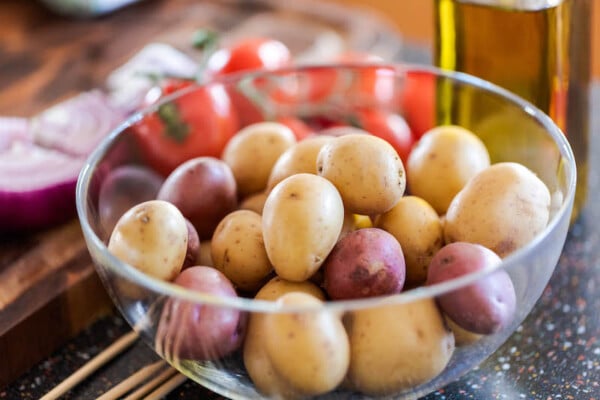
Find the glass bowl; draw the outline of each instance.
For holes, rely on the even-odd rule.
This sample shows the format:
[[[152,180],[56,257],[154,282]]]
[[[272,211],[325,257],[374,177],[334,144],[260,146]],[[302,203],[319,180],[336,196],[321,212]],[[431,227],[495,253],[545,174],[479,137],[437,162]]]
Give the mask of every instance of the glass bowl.
[[[201,85],[194,85],[178,91],[130,118],[116,129],[89,158],[79,177],[76,195],[78,212],[86,242],[99,275],[116,306],[145,342],[177,369],[198,383],[226,397],[243,399],[272,397],[367,398],[413,398],[424,395],[444,386],[467,373],[496,351],[526,317],[542,293],[557,263],[568,231],[574,196],[576,175],[574,158],[566,138],[550,118],[522,99],[492,84],[465,74],[449,72],[426,66],[398,64],[301,66],[275,71],[234,75]],[[449,124],[461,125],[477,134],[488,147],[492,163],[510,161],[522,163],[543,180],[552,195],[552,206],[548,225],[527,244],[503,258],[499,267],[510,276],[516,295],[516,311],[512,320],[495,333],[475,336],[463,342],[452,333],[436,343],[438,350],[450,352],[442,362],[425,338],[440,325],[439,320],[432,322],[423,315],[438,309],[435,299],[484,279],[490,275],[490,270],[476,272],[434,285],[406,288],[399,294],[354,300],[326,301],[317,305],[292,305],[253,299],[253,293],[242,292],[236,297],[226,297],[190,290],[166,281],[156,279],[119,260],[108,251],[107,244],[114,221],[108,221],[101,205],[103,188],[115,173],[125,167],[149,169],[163,177],[170,171],[157,166],[156,158],[149,157],[147,136],[139,135],[140,128],[183,99],[195,97],[199,92],[212,94],[219,110],[234,111],[236,127],[262,119],[268,121],[299,120],[316,130],[335,121],[355,122],[357,115],[365,109],[401,115],[418,134],[434,125]],[[282,329],[292,337],[299,334],[306,343],[316,343],[341,325],[348,331],[365,312],[384,316],[363,331],[365,341],[392,343],[383,360],[373,357],[362,368],[370,373],[371,383],[360,384],[348,372],[348,366],[365,354],[353,348],[355,341],[339,339],[349,345],[345,368],[333,378],[341,356],[330,348],[337,346],[335,340],[320,351],[304,350],[283,340],[279,345],[266,341]],[[224,354],[211,345],[212,324],[204,322],[204,332],[189,326],[219,311],[235,317],[235,331],[224,335],[236,335],[237,344]],[[189,154],[185,157],[220,155],[208,140],[224,127],[206,117],[206,103],[199,102],[196,109],[203,118],[202,129],[189,132],[200,137],[201,148],[211,148],[212,154]],[[141,190],[132,185],[122,185],[114,201],[139,201]],[[258,378],[250,376],[245,364],[253,361],[264,374]],[[244,361],[245,347],[255,345],[253,359]],[[256,322],[261,318],[279,322],[268,329]],[[323,318],[336,321],[336,327],[315,323]],[[196,345],[202,352],[186,352],[184,348]],[[329,387],[323,382],[331,378],[338,381]],[[449,329],[442,320],[443,330]]]

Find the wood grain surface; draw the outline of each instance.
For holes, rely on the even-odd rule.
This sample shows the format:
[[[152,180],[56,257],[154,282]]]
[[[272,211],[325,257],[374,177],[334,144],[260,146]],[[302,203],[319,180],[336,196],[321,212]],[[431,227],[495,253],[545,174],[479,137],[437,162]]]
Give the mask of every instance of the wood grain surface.
[[[3,0],[0,4],[0,115],[30,117],[52,105],[85,90],[101,87],[107,75],[153,38],[164,32],[180,28],[187,1],[146,1],[106,17],[84,20],[76,20],[54,15],[35,1]],[[77,219],[73,218],[61,226],[32,234],[0,238],[0,386],[5,385],[99,317],[113,311],[112,305],[93,268]]]

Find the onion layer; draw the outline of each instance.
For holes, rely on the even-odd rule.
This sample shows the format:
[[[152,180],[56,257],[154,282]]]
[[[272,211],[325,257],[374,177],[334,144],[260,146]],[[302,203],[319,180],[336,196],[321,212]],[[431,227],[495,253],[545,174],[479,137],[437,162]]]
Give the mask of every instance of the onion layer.
[[[44,149],[32,143],[26,143],[15,141],[11,146],[0,154],[0,222],[0,232],[4,233],[35,230],[63,222],[75,215],[75,190],[78,174],[85,159],[72,157],[53,150]]]
[[[86,158],[104,137],[124,119],[125,115],[111,106],[106,95],[99,91],[91,91],[82,93],[50,108],[31,119],[0,117],[0,222],[0,233],[38,230],[67,220],[75,215],[75,188],[79,172]]]

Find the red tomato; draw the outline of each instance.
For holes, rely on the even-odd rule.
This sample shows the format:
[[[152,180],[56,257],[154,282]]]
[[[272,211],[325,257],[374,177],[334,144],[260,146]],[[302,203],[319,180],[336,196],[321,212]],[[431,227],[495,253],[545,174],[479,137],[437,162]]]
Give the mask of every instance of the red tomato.
[[[397,81],[395,71],[390,67],[372,65],[374,66],[363,66],[352,76],[328,67],[322,66],[312,66],[297,74],[282,71],[281,73],[275,72],[268,78],[257,78],[253,83],[255,90],[271,103],[282,106],[292,106],[309,103],[315,106],[323,102],[327,102],[330,96],[344,96],[349,105],[362,107],[384,105],[392,106],[397,104]]]
[[[206,73],[210,76],[227,74],[242,71],[261,69],[265,69],[269,70],[278,68],[289,64],[292,58],[290,51],[284,43],[274,39],[262,37],[254,37],[241,40],[229,46],[221,48],[211,55],[208,60]]]
[[[148,106],[155,103],[159,100],[164,96],[171,94],[178,90],[192,85],[194,81],[190,79],[176,78],[166,78],[158,84],[151,88],[146,95],[144,101],[144,106]]]
[[[385,140],[392,145],[399,155],[405,166],[410,152],[415,141],[413,134],[409,126],[401,115],[378,109],[362,109],[357,112],[355,124],[372,134]]]
[[[347,63],[360,63],[365,62],[370,63],[383,62],[384,60],[379,56],[374,54],[357,51],[350,50],[341,53],[335,57],[335,61]]]
[[[297,141],[301,141],[305,138],[314,134],[314,130],[308,125],[304,122],[298,118],[291,116],[281,116],[276,119],[276,121],[283,124],[287,126],[291,129],[295,136]]]
[[[246,126],[250,124],[262,121],[265,119],[262,112],[258,106],[243,94],[238,92],[235,88],[226,88],[227,92],[231,101],[239,121],[240,127]]]
[[[419,72],[409,71],[406,76],[405,85],[400,101],[400,107],[407,122],[417,140],[428,130],[434,127],[435,123],[435,103],[436,77],[426,72]]]
[[[209,57],[205,73],[208,78],[242,71],[259,70],[272,70],[290,64],[292,58],[291,53],[285,44],[277,40],[264,37],[253,37],[237,41],[229,46],[223,47],[219,49]],[[241,94],[229,89],[229,95],[235,106],[242,126],[263,120],[262,112],[250,101]]]
[[[168,175],[173,169],[186,160],[200,156],[220,157],[221,153],[229,139],[236,133],[239,128],[237,116],[232,108],[230,100],[223,86],[217,85],[210,85],[186,93],[170,102],[161,105],[156,112],[147,115],[141,120],[132,126],[133,131],[139,140],[144,155],[148,163],[164,175]]]
[[[375,64],[375,66],[362,69],[360,75],[354,80],[352,90],[357,93],[366,100],[370,101],[374,104],[390,102],[395,97],[396,83],[396,74],[393,68],[382,66],[376,66],[376,64],[381,64],[385,61],[380,57],[376,55],[367,53],[349,51],[340,54],[336,57],[336,61],[352,65],[357,65],[366,64],[371,65]]]
[[[353,131],[344,129],[338,130],[334,128],[349,126],[361,129],[385,140],[392,145],[405,165],[411,150],[415,142],[415,138],[409,126],[405,120],[401,115],[383,109],[373,108],[362,108],[354,110],[352,116],[333,118],[326,116],[316,116],[309,119],[306,123],[315,131],[335,135],[349,133]]]
[[[391,102],[395,95],[395,70],[382,66],[375,65],[384,61],[380,57],[370,53],[350,52],[351,51],[338,54],[332,61],[336,63],[360,66],[361,65],[374,65],[371,67],[363,67],[353,78],[351,82],[346,82],[347,77],[339,75],[339,72],[326,68],[316,68],[310,71],[310,78],[308,79],[309,93],[308,98],[312,101],[317,101],[325,99],[339,84],[348,85],[344,89],[365,105],[372,105]]]

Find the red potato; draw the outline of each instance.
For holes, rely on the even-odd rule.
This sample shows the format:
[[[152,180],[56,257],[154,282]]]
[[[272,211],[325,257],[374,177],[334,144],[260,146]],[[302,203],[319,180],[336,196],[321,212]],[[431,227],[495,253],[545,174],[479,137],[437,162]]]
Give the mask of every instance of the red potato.
[[[377,228],[364,228],[348,233],[340,239],[327,258],[324,264],[324,286],[327,293],[333,300],[362,298],[399,293],[403,287],[405,279],[405,263],[401,247],[397,240],[389,233]]]
[[[162,355],[170,359],[214,360],[229,354],[240,346],[245,332],[246,316],[237,309],[197,303],[173,298],[169,300],[163,309],[156,336],[156,349]],[[189,289],[220,297],[236,297],[237,295],[231,282],[221,273],[212,267],[196,266],[185,269],[176,279],[173,283]]]
[[[470,332],[482,334],[491,334],[497,332],[510,323],[514,316],[516,305],[516,295],[510,276],[503,270],[498,270],[470,285],[439,297],[438,302],[441,308],[452,321],[462,328]],[[427,286],[453,279],[463,275],[496,267],[501,262],[501,258],[494,252],[481,245],[464,242],[455,242],[445,246],[437,252],[431,261],[428,271]]]
[[[228,165],[219,159],[208,157],[199,157],[187,161],[179,166],[167,177],[158,194],[157,198],[162,200],[169,201],[179,208],[183,215],[194,225],[201,240],[210,239],[215,228],[223,217],[237,208],[237,189],[234,177]]]
[[[182,268],[183,269],[196,265],[200,257],[200,240],[197,232],[195,228],[187,218],[186,222],[188,233],[187,249],[184,262]]]

